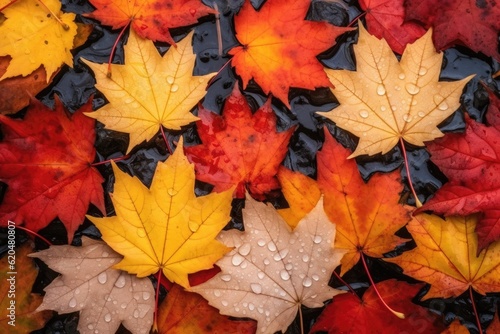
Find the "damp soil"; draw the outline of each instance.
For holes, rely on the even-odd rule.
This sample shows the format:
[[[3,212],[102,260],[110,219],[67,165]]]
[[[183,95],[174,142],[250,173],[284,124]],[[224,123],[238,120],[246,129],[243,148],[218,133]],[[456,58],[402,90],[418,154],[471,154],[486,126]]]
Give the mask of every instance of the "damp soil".
[[[322,147],[324,125],[345,146],[353,150],[357,143],[357,138],[314,113],[318,111],[329,111],[339,104],[328,89],[318,89],[314,91],[290,89],[290,111],[278,100],[272,98],[272,106],[278,118],[278,130],[282,131],[292,126],[298,126],[291,140],[287,155],[283,162],[286,167],[312,177],[316,177],[316,152]],[[118,31],[114,31],[80,15],[92,11],[93,7],[86,0],[63,0],[63,11],[78,13],[77,21],[95,25],[87,43],[74,51],[74,68],[65,67],[56,77],[51,85],[36,97],[52,108],[55,93],[72,113],[93,97],[93,107],[97,109],[107,103],[105,96],[95,89],[95,80],[91,71],[81,61],[81,57],[97,63],[107,63],[112,46],[118,35]],[[465,48],[457,47],[444,51],[444,60],[440,80],[457,80],[473,73],[477,74],[467,85],[461,98],[461,108],[439,126],[445,132],[461,132],[464,128],[464,112],[479,121],[483,121],[488,104],[487,94],[480,81],[499,92],[500,80],[492,80],[492,74],[500,70],[499,63]],[[183,38],[192,28],[195,32],[193,45],[198,59],[193,73],[200,75],[220,71],[202,102],[205,108],[220,114],[225,99],[231,92],[233,85],[241,83],[230,66],[222,67],[231,59],[227,56],[219,56],[218,49],[215,17],[204,17],[196,26],[171,30],[175,40]],[[159,133],[154,139],[135,148],[129,159],[119,162],[120,168],[137,177],[149,187],[157,163],[166,159],[168,155],[163,139]],[[425,201],[446,182],[446,178],[429,159],[429,153],[423,148],[409,146],[409,162],[414,184],[421,201]],[[418,299],[426,293],[425,288],[413,301],[442,315],[447,325],[457,317],[473,333],[478,333],[470,299],[467,293],[454,299],[432,299],[422,302]],[[346,0],[337,2],[313,0],[308,16],[309,20],[327,20],[333,24],[346,26],[361,13],[356,0]],[[368,180],[374,173],[400,170],[404,183],[407,184],[402,155],[398,147],[386,154],[369,157],[361,157],[356,160],[363,179]],[[350,32],[339,37],[336,46],[317,57],[327,68],[355,70],[355,58],[351,48],[357,39],[357,32]],[[96,162],[124,156],[128,143],[128,135],[106,130],[98,123],[96,146],[97,151]],[[224,54],[238,43],[235,37],[233,19],[243,0],[216,0],[221,13],[220,18]],[[53,316],[43,329],[33,332],[39,334],[68,334],[77,333],[78,313]],[[367,258],[375,282],[393,278],[410,282],[416,282],[403,275],[396,266],[376,259]],[[491,322],[499,297],[494,295],[482,296],[474,294],[483,329]],[[66,232],[61,222],[56,219],[39,233],[55,245],[67,243]],[[369,281],[363,268],[358,264],[343,277],[355,289],[361,293],[369,287]],[[187,146],[200,142],[193,124],[177,132],[167,132],[167,138],[171,145],[182,135]],[[114,215],[114,210],[108,194],[113,190],[114,179],[109,165],[102,165],[97,167],[105,179],[106,207],[107,215]],[[39,293],[59,274],[52,271],[41,261],[37,261],[40,271],[33,290]],[[244,93],[254,111],[266,101],[267,97],[255,83],[251,81]],[[243,201],[234,199],[231,221],[226,228],[244,229],[241,215]],[[76,233],[73,244],[81,245],[81,236],[100,237],[99,231],[87,220]],[[310,328],[322,310],[303,308],[305,331]],[[125,38],[118,43],[113,63],[124,63],[123,45],[127,42]],[[413,205],[414,201],[406,185],[401,197],[401,202]],[[386,256],[393,256],[416,246],[413,242],[408,242]],[[196,194],[202,195],[211,191],[210,185],[197,182]],[[286,200],[281,196],[269,200],[278,207],[286,207]],[[290,334],[300,333],[300,327],[297,319],[285,333]],[[6,230],[0,230],[0,245],[6,245]],[[329,283],[334,287],[346,289],[333,277]],[[48,246],[37,239],[36,250],[44,249]],[[157,48],[163,54],[169,45],[158,43]],[[251,0],[254,7],[259,8],[265,1]],[[28,238],[21,232],[17,241],[22,244]],[[403,228],[397,234],[409,238],[409,233]],[[96,208],[90,207],[89,213],[96,216],[100,214]],[[7,186],[0,184],[0,199]],[[0,246],[0,254],[6,252],[6,246]],[[126,329],[120,327],[119,333],[127,333]],[[162,289],[161,299],[168,293]],[[22,117],[24,110],[17,115]],[[214,2],[203,1],[210,5]],[[192,112],[197,113],[196,106]]]

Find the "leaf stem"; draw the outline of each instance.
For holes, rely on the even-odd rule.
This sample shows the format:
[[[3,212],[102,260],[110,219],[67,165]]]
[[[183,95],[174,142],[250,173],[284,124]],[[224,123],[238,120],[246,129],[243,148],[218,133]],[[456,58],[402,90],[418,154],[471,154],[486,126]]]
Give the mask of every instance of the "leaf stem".
[[[349,23],[347,27],[352,27],[354,23],[358,22],[362,17],[366,15],[366,12],[363,12],[358,15]]]
[[[60,25],[61,23],[62,28],[67,31],[68,29],[69,31],[69,26],[60,19],[50,8],[45,5],[43,1],[39,0],[37,0],[51,15]]]
[[[155,306],[154,319],[152,332],[155,333],[159,332],[158,331],[158,327],[157,323],[159,306],[159,295],[162,277],[162,270],[159,270],[157,274],[157,282],[155,300]]]
[[[128,27],[129,26],[131,21],[129,21],[122,29],[119,34],[112,47],[110,55],[108,62],[107,75],[108,78],[111,78],[112,76],[111,64],[119,41],[122,37],[125,31]]]
[[[39,238],[49,246],[52,246],[53,244],[45,238],[39,234],[29,229],[22,226],[16,226],[16,228],[18,228],[26,232],[31,235]]]
[[[481,333],[482,333],[481,323],[479,317],[474,299],[473,294],[472,288],[470,285],[469,289],[469,293],[472,306],[476,321],[476,324],[478,328],[478,332]]]
[[[415,204],[417,208],[421,207],[423,205],[422,204],[419,199],[413,186],[411,176],[408,159],[404,142],[402,138],[400,138],[400,142],[401,148],[403,154],[404,162],[405,167],[408,180],[408,183],[412,193],[415,199]]]
[[[167,139],[164,131],[163,126],[160,126],[162,136],[164,141],[166,145],[166,147],[170,155],[172,155],[173,152],[171,147]]]
[[[404,313],[398,312],[389,307],[380,294],[372,278],[370,273],[363,253],[361,253],[361,258],[363,265],[371,284],[372,284],[373,288],[380,300],[387,309],[396,316],[401,319],[402,319],[406,318],[405,317]]]
[[[218,9],[218,6],[216,2],[213,3],[214,7],[214,8],[217,12],[217,14],[215,14],[216,22],[217,37],[218,43],[218,55],[221,56],[222,56],[223,48],[222,41],[222,37],[220,21],[220,13]]]
[[[304,334],[303,316],[302,312],[302,308],[301,304],[299,304],[299,309],[298,311],[299,313],[300,329],[300,333],[303,334]]]
[[[96,167],[94,166],[102,165],[108,163],[112,162],[110,161],[115,161],[113,162],[124,160],[130,158],[130,156],[129,154],[124,156],[112,159],[110,159],[94,163],[91,164],[91,166]]]
[[[333,272],[333,273],[337,279],[349,289],[351,293],[359,297],[354,290],[346,281],[342,279],[340,275],[334,271]]]
[[[11,1],[1,8],[0,7],[0,12],[1,12],[5,9],[9,7],[11,5],[18,1],[19,0],[11,0]]]

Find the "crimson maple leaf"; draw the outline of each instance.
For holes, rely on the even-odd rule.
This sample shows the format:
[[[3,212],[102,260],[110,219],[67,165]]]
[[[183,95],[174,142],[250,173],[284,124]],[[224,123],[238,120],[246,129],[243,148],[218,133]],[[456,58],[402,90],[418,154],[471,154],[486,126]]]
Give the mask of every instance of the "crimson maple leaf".
[[[92,111],[92,100],[88,102],[70,117],[56,95],[55,100],[55,112],[33,98],[24,120],[14,119],[0,115],[0,123],[2,127],[3,139],[0,143],[0,181],[7,183],[8,187],[0,207],[0,222],[4,227],[9,219],[19,224],[24,223],[27,228],[37,231],[45,227],[57,216],[66,227],[70,244],[77,228],[83,221],[90,202],[105,213],[102,183],[103,179],[95,167],[90,166],[95,157],[94,141],[95,137],[95,121],[82,113]]]
[[[252,115],[250,107],[236,85],[230,97],[226,100],[222,117],[200,106],[198,115],[200,119],[197,123],[198,132],[203,144],[185,148],[186,155],[195,165],[197,179],[214,185],[214,192],[220,192],[226,190],[237,184],[235,195],[238,198],[244,198],[246,184],[250,192],[255,198],[264,199],[264,194],[280,187],[276,176],[280,164],[287,152],[288,144],[294,128],[278,133],[276,129],[276,118],[270,105],[270,100]]]
[[[500,138],[500,99],[490,92],[490,106],[486,116],[486,119],[490,126],[479,123],[466,116],[466,127],[465,134],[448,134],[443,138],[427,144],[428,148],[432,155],[431,159],[445,174],[450,181],[436,192],[435,196],[416,212],[431,210],[437,213],[447,215],[467,215],[478,212],[484,213],[476,228],[479,241],[478,252],[500,238],[500,177],[500,148],[499,144]]]
[[[498,51],[498,33],[500,30],[500,7],[497,3],[497,0],[447,0],[443,1],[427,0],[405,0],[406,16],[406,20],[416,20],[421,22],[427,27],[433,27],[433,39],[436,49],[441,50],[454,46],[456,44],[461,44],[468,47],[476,52],[480,52],[493,57],[500,61],[500,54]]]
[[[402,54],[407,44],[413,43],[425,33],[425,29],[420,25],[411,21],[404,22],[405,12],[403,5],[403,0],[360,0],[360,7],[366,11],[366,17],[367,30],[373,35],[380,39],[385,39],[393,51]]]

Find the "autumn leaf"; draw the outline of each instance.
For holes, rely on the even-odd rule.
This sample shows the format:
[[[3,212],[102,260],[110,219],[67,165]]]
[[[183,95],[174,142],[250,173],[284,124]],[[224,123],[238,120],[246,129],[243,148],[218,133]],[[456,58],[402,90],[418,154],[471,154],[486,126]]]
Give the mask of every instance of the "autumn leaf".
[[[187,333],[206,334],[216,333],[233,334],[251,334],[255,333],[256,323],[252,321],[244,320],[239,321],[230,319],[229,317],[221,315],[217,309],[209,305],[207,301],[197,294],[185,291],[178,285],[174,285],[168,294],[168,298],[160,305],[158,313],[158,334],[183,334]]]
[[[366,12],[365,18],[366,18],[367,29],[371,34],[380,39],[385,39],[393,51],[397,53],[402,54],[407,44],[413,43],[424,34],[426,30],[418,24],[411,21],[405,21],[405,10],[403,6],[404,0],[359,0],[360,8]]]
[[[195,165],[197,179],[214,185],[213,191],[220,192],[228,189],[236,185],[235,196],[243,199],[246,185],[249,189],[250,193],[257,198],[264,199],[264,194],[280,187],[276,177],[279,166],[287,153],[288,143],[295,128],[294,127],[282,132],[276,132],[276,117],[272,110],[270,100],[252,115],[248,103],[235,84],[232,95],[226,100],[222,117],[200,106],[198,112],[200,119],[197,123],[197,130],[203,144],[185,148],[187,156]]]
[[[68,245],[58,246],[51,246],[49,249],[29,255],[43,261],[53,270],[61,274],[44,289],[46,293],[41,304],[37,310],[54,310],[61,314],[71,313],[76,311],[80,311],[78,330],[81,334],[114,333],[121,324],[133,333],[148,333],[153,323],[154,301],[154,289],[151,282],[148,278],[138,278],[125,272],[112,268],[122,257],[101,241],[97,241],[86,237],[82,237],[82,247],[76,247]]]
[[[403,311],[406,317],[402,319],[395,317],[382,303],[371,285],[364,294],[362,299],[352,293],[335,296],[332,301],[324,310],[312,328],[311,333],[325,332],[332,333],[350,333],[354,334],[385,333],[439,333],[444,327],[438,317],[425,308],[412,303],[411,300],[423,286],[423,284],[410,284],[392,279],[377,283],[377,289],[387,304],[392,308]]]
[[[143,38],[155,41],[160,41],[175,45],[171,35],[169,29],[185,26],[197,23],[198,18],[217,12],[211,8],[206,6],[199,0],[157,0],[137,1],[131,2],[128,0],[90,0],[90,3],[96,7],[96,10],[84,16],[99,20],[104,25],[111,26],[114,30],[125,27],[130,24],[132,28],[137,34]]]
[[[105,212],[102,184],[103,179],[96,168],[91,166],[95,156],[94,142],[95,138],[95,121],[82,114],[92,109],[92,101],[90,100],[70,117],[67,112],[55,95],[55,111],[51,110],[40,102],[33,99],[24,119],[13,119],[0,114],[0,123],[2,127],[3,139],[0,143],[0,181],[5,182],[8,187],[0,207],[0,224],[4,227],[9,219],[33,231],[38,231],[46,226],[57,216],[66,227],[69,244],[71,243],[74,233],[84,220],[84,216],[90,204],[94,204],[101,212]]]
[[[316,56],[334,46],[336,37],[352,28],[336,27],[325,22],[316,22],[305,20],[311,2],[307,0],[275,0],[266,2],[257,12],[253,8],[250,1],[245,1],[234,21],[237,39],[241,44],[228,52],[233,55],[232,64],[243,81],[244,89],[252,78],[259,84],[266,94],[271,93],[289,107],[288,94],[290,87],[304,88],[313,90],[318,87],[326,87],[331,86],[323,71],[323,67]]]
[[[281,186],[283,194],[289,205],[289,208],[280,209],[278,212],[285,221],[290,227],[295,228],[302,218],[313,209],[321,196],[321,193],[316,181],[299,172],[294,172],[283,166],[280,165],[277,176]]]
[[[0,81],[0,114],[11,114],[16,112],[28,105],[32,97],[48,86],[59,71],[61,67],[54,71],[51,77],[47,78],[45,68],[41,66],[28,75],[12,77]],[[73,43],[74,48],[84,44],[91,32],[93,27],[92,25],[77,23],[77,31]],[[9,56],[0,57],[0,76],[2,76],[6,71],[11,59]]]
[[[478,250],[482,250],[490,243],[500,239],[500,181],[497,176],[500,170],[500,149],[498,145],[500,138],[500,100],[491,92],[490,97],[490,106],[486,116],[489,126],[474,121],[467,116],[465,135],[451,133],[436,142],[427,145],[431,155],[431,159],[448,178],[448,182],[418,211],[431,210],[436,213],[448,215],[467,215],[478,212],[483,212],[476,229],[479,240]]]
[[[32,247],[26,243],[21,246],[15,248],[15,255],[5,255],[0,261],[0,293],[0,307],[2,311],[2,315],[0,318],[0,331],[3,333],[22,334],[42,328],[47,320],[52,316],[52,312],[48,311],[36,312],[35,309],[42,303],[42,296],[32,293],[32,287],[38,274],[38,270],[32,260],[26,256],[32,251]],[[12,272],[18,273],[12,276]],[[16,302],[12,307],[12,301]],[[14,267],[11,266],[13,262]]]
[[[73,47],[73,39],[77,32],[77,26],[74,22],[75,13],[61,13],[61,2],[57,0],[44,0],[44,5],[57,14],[62,23],[66,25],[67,29],[50,14],[45,7],[40,5],[39,1],[34,0],[17,1],[3,10],[2,12],[7,19],[0,24],[0,35],[4,39],[0,46],[0,56],[8,56],[12,58],[6,71],[0,78],[0,80],[20,75],[25,76],[33,72],[42,65],[45,67],[47,81],[62,64],[66,64],[72,67],[73,57],[70,51]]]
[[[402,267],[406,275],[431,284],[431,288],[423,299],[456,297],[471,287],[483,296],[488,292],[500,292],[500,265],[498,258],[500,251],[500,242],[493,243],[484,249],[476,256],[478,244],[477,236],[474,231],[477,221],[477,216],[472,215],[467,217],[453,216],[443,220],[437,216],[425,214],[418,214],[408,223],[407,228],[415,240],[417,247],[396,257],[385,259]]]
[[[110,103],[96,111],[87,115],[105,124],[106,128],[131,134],[127,154],[137,145],[152,138],[162,126],[169,129],[178,130],[183,126],[199,119],[189,112],[205,94],[205,88],[212,74],[196,77],[192,75],[196,57],[193,53],[191,42],[193,34],[191,33],[178,43],[177,47],[171,47],[163,57],[159,53],[152,42],[141,38],[131,30],[125,49],[126,65],[120,65],[112,64],[112,77],[108,78],[108,64],[96,64],[83,60],[93,71],[97,81],[96,88],[104,94]]]
[[[321,199],[316,206],[298,225],[293,232],[272,206],[257,202],[248,195],[243,212],[245,232],[233,230],[221,232],[219,238],[225,245],[236,248],[216,263],[222,271],[206,282],[191,288],[190,290],[199,293],[213,306],[219,309],[221,313],[229,316],[250,318],[258,321],[257,333],[273,333],[280,330],[284,332],[296,316],[302,305],[310,308],[323,307],[323,302],[342,292],[327,286],[331,273],[338,264],[343,253],[331,247],[335,234],[335,227],[327,219],[322,209],[323,203]]]
[[[341,276],[351,269],[359,260],[363,253],[372,257],[379,258],[406,240],[393,234],[400,229],[410,220],[413,208],[399,204],[399,195],[403,188],[400,181],[399,170],[389,173],[373,175],[366,184],[362,179],[355,161],[347,159],[350,152],[337,142],[325,128],[325,142],[322,149],[317,153],[318,171],[318,184],[324,196],[325,211],[331,222],[336,223],[336,231],[335,248],[347,251],[341,261]]]
[[[215,193],[196,198],[194,191],[194,168],[183,154],[182,138],[175,152],[164,163],[159,161],[149,190],[139,179],[120,171],[117,166],[113,164],[115,179],[114,190],[111,196],[117,216],[102,218],[88,217],[98,228],[102,234],[102,239],[116,251],[124,256],[123,260],[114,267],[144,277],[155,273],[161,270],[168,279],[185,287],[189,287],[188,274],[213,267],[214,262],[230,250],[214,238],[230,219],[231,201],[233,189],[219,194]]]
[[[440,333],[443,334],[468,334],[470,333],[468,329],[463,325],[461,324],[457,318],[450,324],[450,326]]]
[[[500,332],[500,320],[499,315],[498,308],[497,308],[492,322],[490,324],[487,329],[488,333],[496,333]]]
[[[436,49],[443,50],[458,44],[464,45],[476,52],[481,52],[500,61],[498,34],[500,30],[500,8],[495,0],[482,0],[442,1],[436,2],[432,0],[405,0],[405,5],[407,15],[406,20],[416,20],[421,22],[428,27],[433,27],[435,32],[433,38]]]
[[[359,142],[355,151],[351,154],[350,158],[365,154],[371,155],[389,152],[402,139],[411,144],[424,147],[424,142],[443,136],[437,126],[460,106],[459,98],[463,88],[471,76],[456,82],[438,82],[443,54],[435,52],[431,39],[431,30],[414,43],[407,46],[399,63],[386,42],[369,35],[360,23],[360,32],[358,42],[354,47],[357,61],[357,71],[337,70],[326,69],[328,77],[335,87],[332,91],[340,103],[340,106],[327,113],[319,113],[335,122],[338,126],[359,137]]]

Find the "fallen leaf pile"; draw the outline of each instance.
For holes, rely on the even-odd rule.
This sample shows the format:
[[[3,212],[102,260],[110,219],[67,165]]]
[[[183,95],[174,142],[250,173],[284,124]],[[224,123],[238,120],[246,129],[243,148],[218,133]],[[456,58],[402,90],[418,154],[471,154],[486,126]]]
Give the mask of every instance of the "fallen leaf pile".
[[[2,241],[0,265],[0,327],[2,332],[55,331],[64,314],[79,313],[73,324],[81,334],[112,333],[125,329],[133,333],[379,333],[414,332],[437,333],[496,332],[500,326],[495,308],[500,296],[500,122],[498,33],[500,12],[494,1],[360,0],[348,5],[346,1],[275,0],[230,2],[226,1],[177,0],[61,2],[57,0],[0,0],[0,189],[0,237]],[[449,70],[459,62],[446,52],[453,46],[483,62],[465,73]],[[411,178],[421,167],[438,182]],[[8,306],[15,304],[15,327]],[[463,124],[448,132],[447,122]],[[431,194],[418,194],[414,186]],[[81,81],[68,79],[70,72]],[[351,67],[340,59],[351,59]]]

